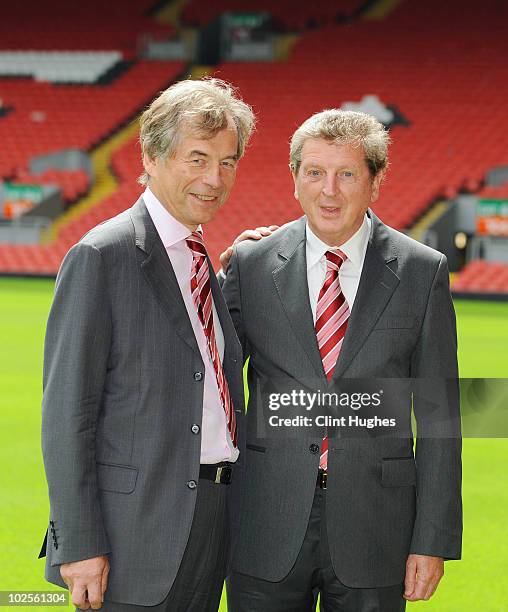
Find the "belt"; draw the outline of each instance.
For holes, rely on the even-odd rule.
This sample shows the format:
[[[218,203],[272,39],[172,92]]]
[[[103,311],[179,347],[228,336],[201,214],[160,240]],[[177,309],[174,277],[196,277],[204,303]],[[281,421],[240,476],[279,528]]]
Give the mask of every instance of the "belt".
[[[232,480],[232,476],[233,468],[231,463],[222,462],[218,464],[201,464],[200,467],[199,477],[205,479],[214,481],[217,484],[222,484],[229,485]]]
[[[317,480],[316,482],[316,486],[322,489],[326,490],[327,488],[327,471],[320,469],[318,472]]]

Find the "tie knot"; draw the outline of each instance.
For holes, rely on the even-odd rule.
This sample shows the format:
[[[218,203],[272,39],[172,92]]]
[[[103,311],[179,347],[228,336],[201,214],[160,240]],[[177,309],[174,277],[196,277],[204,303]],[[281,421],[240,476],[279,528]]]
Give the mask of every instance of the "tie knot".
[[[202,233],[199,231],[195,231],[188,237],[186,239],[187,244],[195,257],[207,257],[206,249],[204,245]]]
[[[333,250],[327,250],[325,254],[327,261],[327,266],[339,270],[341,265],[348,257],[339,249],[335,249]]]

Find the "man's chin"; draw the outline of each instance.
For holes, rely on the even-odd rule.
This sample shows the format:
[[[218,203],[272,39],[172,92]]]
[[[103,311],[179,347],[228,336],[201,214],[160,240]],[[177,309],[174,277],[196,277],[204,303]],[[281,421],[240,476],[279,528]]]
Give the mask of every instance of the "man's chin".
[[[335,245],[338,239],[343,235],[344,231],[344,227],[342,223],[326,222],[322,222],[316,225],[318,226],[313,230],[317,237],[321,239],[324,242],[330,245]]]
[[[213,220],[216,216],[220,208],[220,204],[214,202],[213,206],[209,205],[201,206],[203,205],[198,205],[193,207],[193,217],[197,224],[205,224]]]
[[[193,222],[196,226],[201,225],[205,225],[210,222],[214,220],[218,212],[218,207],[217,209],[208,211],[205,213],[198,214],[193,217]]]

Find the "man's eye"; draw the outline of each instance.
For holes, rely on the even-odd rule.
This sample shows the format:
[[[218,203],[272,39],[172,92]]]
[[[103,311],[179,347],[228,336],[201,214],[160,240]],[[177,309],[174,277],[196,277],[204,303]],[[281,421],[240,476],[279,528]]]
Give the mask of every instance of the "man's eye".
[[[317,177],[321,176],[321,171],[316,169],[311,169],[307,171],[307,175],[311,177]]]
[[[223,161],[222,164],[225,167],[229,169],[233,169],[236,167],[236,163],[232,161]]]
[[[200,158],[194,158],[196,159],[191,159],[191,164],[197,166],[202,166],[204,163],[204,159]]]
[[[343,171],[342,174],[345,178],[353,178],[354,176],[353,172],[349,171]]]

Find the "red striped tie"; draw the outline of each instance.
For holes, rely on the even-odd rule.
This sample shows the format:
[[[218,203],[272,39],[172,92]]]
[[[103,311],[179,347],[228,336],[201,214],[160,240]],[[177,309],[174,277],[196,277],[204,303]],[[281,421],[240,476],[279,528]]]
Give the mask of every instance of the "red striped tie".
[[[340,287],[339,276],[339,268],[347,258],[344,253],[337,249],[326,252],[327,268],[325,280],[320,292],[317,304],[315,329],[317,337],[318,345],[327,379],[331,380],[333,373],[341,348],[346,331],[349,317],[349,306]],[[328,448],[328,438],[325,434],[321,450],[319,468],[327,470]]]
[[[191,292],[196,309],[206,337],[210,356],[214,366],[219,393],[225,411],[227,426],[234,446],[237,447],[236,417],[216,343],[213,319],[213,307],[207,256],[201,233],[195,231],[185,240],[192,252],[193,260],[191,278]]]

